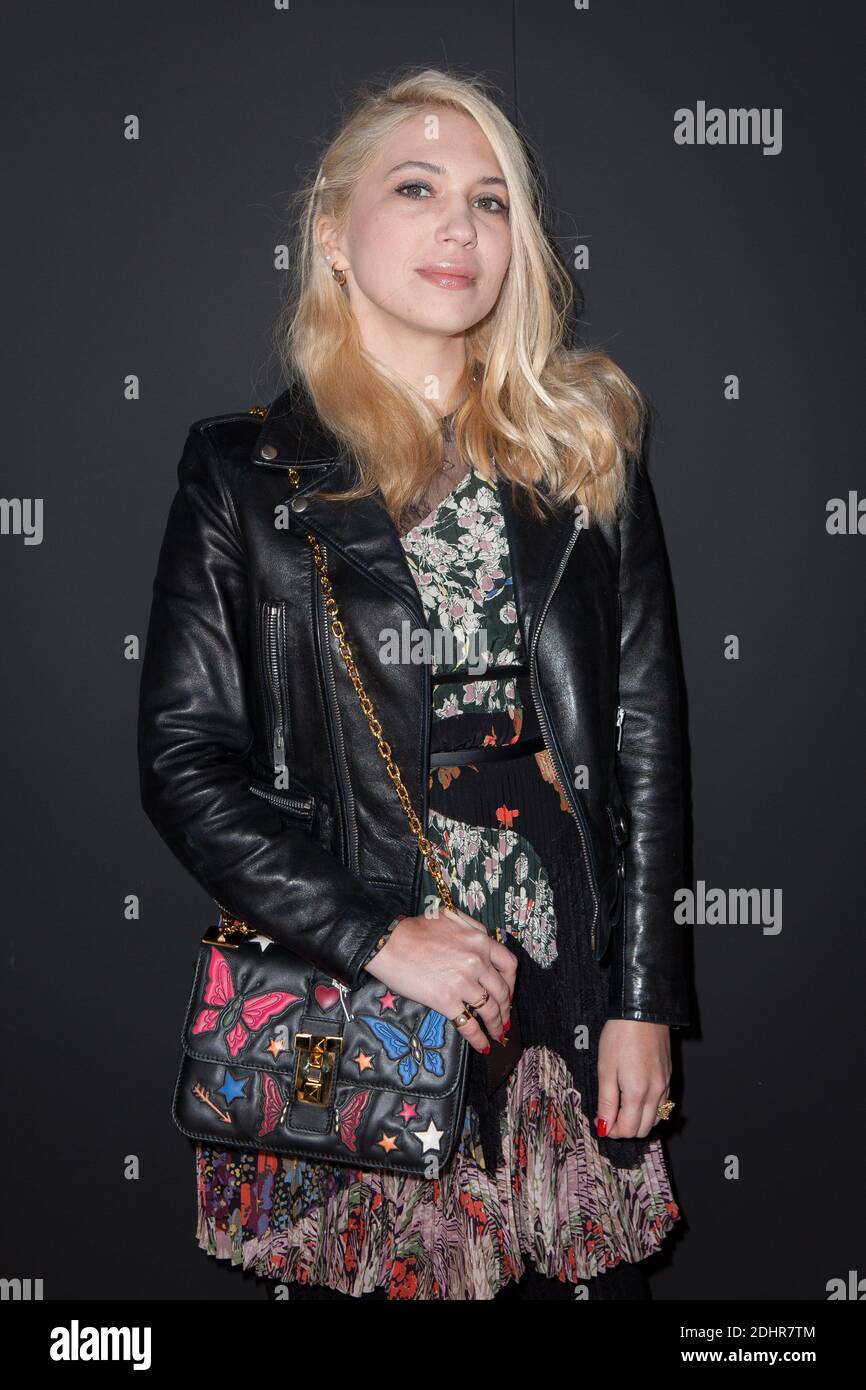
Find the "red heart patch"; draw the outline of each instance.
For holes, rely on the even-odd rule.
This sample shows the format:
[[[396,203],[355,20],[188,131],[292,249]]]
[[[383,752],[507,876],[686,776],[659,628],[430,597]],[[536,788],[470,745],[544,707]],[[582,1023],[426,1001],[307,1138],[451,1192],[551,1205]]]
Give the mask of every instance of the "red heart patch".
[[[314,997],[321,1010],[326,1011],[334,1006],[339,1001],[339,992],[335,987],[321,984],[314,989]]]

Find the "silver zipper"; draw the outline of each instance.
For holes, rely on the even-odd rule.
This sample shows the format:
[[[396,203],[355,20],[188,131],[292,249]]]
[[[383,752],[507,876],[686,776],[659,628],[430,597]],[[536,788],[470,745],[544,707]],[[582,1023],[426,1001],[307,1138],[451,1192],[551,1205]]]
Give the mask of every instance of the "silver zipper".
[[[331,643],[331,633],[324,605],[324,595],[317,577],[316,583],[318,611],[323,615],[323,640],[326,675],[329,686],[334,714],[334,723],[342,769],[342,781],[345,791],[345,799],[349,832],[349,867],[358,873],[358,833],[355,812],[354,794],[352,789],[341,718],[338,701]],[[327,548],[323,542],[319,542],[324,564],[327,570]]]
[[[421,790],[422,802],[421,824],[424,836],[428,836],[430,759],[430,738],[432,715],[432,693],[431,668],[425,664],[424,669],[425,677],[423,681],[422,710],[422,728],[425,732]],[[419,845],[416,852],[415,872],[417,872],[418,862],[423,856]],[[419,910],[423,913],[424,909],[423,904],[418,903]],[[423,878],[419,887],[423,885]]]
[[[346,999],[350,992],[347,986],[339,980],[332,978],[331,982],[339,991],[340,1002],[347,1022],[354,1022],[354,1014],[347,1009]]]
[[[279,640],[279,626],[281,614],[281,604],[266,603],[263,610],[264,628],[263,658],[265,664],[266,684],[269,691],[271,704],[272,757],[275,776],[286,769],[286,727]]]
[[[599,902],[598,893],[589,855],[587,836],[582,807],[573,794],[570,777],[562,766],[549,737],[550,730],[543,708],[535,663],[536,647],[543,622],[578,535],[583,528],[575,523],[573,533],[559,566],[536,625],[530,649],[530,686],[545,745],[554,765],[558,768],[561,781],[573,810],[581,841],[589,884],[594,904],[594,913],[591,928],[591,941],[594,952],[596,943]]]
[[[617,586],[617,631],[616,642],[617,678],[617,690],[619,690],[621,637],[622,631],[622,616],[621,593]],[[618,704],[616,719],[616,747],[618,752],[621,746],[622,729],[625,713],[624,708]]]
[[[273,792],[251,785],[250,790],[255,794],[275,805],[278,809],[295,811],[300,815],[308,816],[312,814],[314,802],[310,799],[300,799],[291,797],[287,794],[274,790]]]

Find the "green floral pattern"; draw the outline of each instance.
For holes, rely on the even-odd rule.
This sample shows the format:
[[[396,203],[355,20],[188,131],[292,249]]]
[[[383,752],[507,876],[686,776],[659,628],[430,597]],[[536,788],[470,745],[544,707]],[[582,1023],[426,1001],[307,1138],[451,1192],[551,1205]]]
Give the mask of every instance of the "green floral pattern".
[[[407,562],[414,575],[431,631],[441,629],[453,635],[457,660],[453,665],[476,664],[485,654],[490,663],[523,662],[521,634],[518,627],[503,516],[496,491],[479,472],[473,468],[429,516],[402,537]],[[473,709],[488,711],[507,710],[513,717],[520,704],[515,680],[480,679],[468,682],[443,683],[432,713],[442,719]],[[434,658],[433,671],[439,675],[443,669]]]

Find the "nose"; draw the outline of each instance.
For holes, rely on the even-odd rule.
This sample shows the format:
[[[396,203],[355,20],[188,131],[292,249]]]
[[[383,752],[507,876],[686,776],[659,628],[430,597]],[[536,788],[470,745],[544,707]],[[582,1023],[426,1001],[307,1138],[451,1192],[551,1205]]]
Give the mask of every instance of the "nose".
[[[443,210],[437,235],[439,240],[453,240],[464,246],[473,246],[477,240],[477,232],[473,219],[465,201],[460,195],[456,195],[447,204]]]

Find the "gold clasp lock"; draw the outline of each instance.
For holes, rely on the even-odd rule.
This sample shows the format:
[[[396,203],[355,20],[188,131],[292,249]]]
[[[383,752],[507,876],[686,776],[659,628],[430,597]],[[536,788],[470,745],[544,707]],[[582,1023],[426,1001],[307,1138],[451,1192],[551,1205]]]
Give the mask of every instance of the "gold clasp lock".
[[[239,936],[243,939],[257,934],[256,929],[234,914],[221,904],[217,903],[220,910],[220,920],[219,925],[210,927],[201,939],[202,944],[219,945],[232,949],[237,949],[239,942],[229,939],[233,936]]]
[[[295,1033],[293,1043],[297,1056],[294,1084],[294,1095],[296,1100],[308,1104],[325,1106],[330,1103],[337,1058],[342,1053],[343,1039],[340,1035],[327,1035],[308,1033]]]

